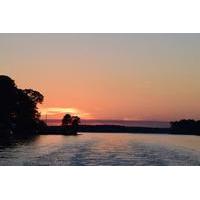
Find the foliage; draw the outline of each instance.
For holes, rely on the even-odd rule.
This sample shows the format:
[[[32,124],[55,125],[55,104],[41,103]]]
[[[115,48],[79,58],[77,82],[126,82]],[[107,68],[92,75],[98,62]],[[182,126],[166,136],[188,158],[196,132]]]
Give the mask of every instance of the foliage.
[[[200,120],[196,121],[192,119],[187,119],[189,120],[184,119],[182,120],[169,123],[171,124],[171,128],[172,132],[177,133],[184,134],[188,133],[200,135]]]
[[[65,127],[70,125],[72,121],[72,118],[70,114],[67,114],[63,117],[62,122],[62,126],[64,126]]]
[[[38,103],[42,103],[44,98],[42,94],[37,91],[30,89],[18,89],[14,81],[10,77],[1,75],[0,78],[0,128],[14,133],[15,134],[20,134],[24,133],[29,134],[34,132],[38,130],[42,124],[44,127],[44,123],[40,121],[40,114],[38,111],[37,105]]]
[[[73,127],[77,127],[80,123],[80,118],[77,116],[73,116],[72,118],[72,122],[71,122]]]
[[[62,125],[65,129],[67,132],[76,134],[78,130],[78,127],[80,123],[80,118],[77,116],[71,116],[70,114],[66,114],[63,118],[62,121]]]
[[[72,116],[69,114],[65,114],[65,115],[62,120],[62,126],[78,126],[80,123],[80,118],[77,116]]]

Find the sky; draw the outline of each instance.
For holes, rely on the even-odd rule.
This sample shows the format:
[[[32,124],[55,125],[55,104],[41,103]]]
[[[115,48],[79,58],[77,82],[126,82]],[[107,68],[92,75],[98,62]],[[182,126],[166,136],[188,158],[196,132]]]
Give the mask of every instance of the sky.
[[[200,38],[200,34],[0,34],[0,74],[7,75],[14,79],[19,88],[31,88],[41,92],[45,98],[43,103],[39,108],[43,118],[46,114],[50,118],[60,118],[66,113],[78,115],[82,118],[87,119],[109,119],[132,120],[151,120],[168,121],[189,118],[200,119]]]

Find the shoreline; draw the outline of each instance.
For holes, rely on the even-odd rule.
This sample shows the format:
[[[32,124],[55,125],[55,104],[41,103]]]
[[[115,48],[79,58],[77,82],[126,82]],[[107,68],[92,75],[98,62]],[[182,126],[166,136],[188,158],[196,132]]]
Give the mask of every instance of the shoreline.
[[[69,129],[69,130],[64,129],[62,126],[48,126],[44,129],[39,131],[39,135],[76,135],[79,133],[133,133],[154,134],[160,134],[179,135],[194,135],[199,136],[199,133],[187,130],[176,131],[171,129],[172,128],[164,128],[144,127],[128,126],[114,125],[79,125],[75,133],[74,131]]]
[[[80,125],[77,130],[78,133],[90,132],[99,133],[145,133],[170,134],[171,130],[170,128],[161,128],[143,127],[134,127],[115,125]],[[73,135],[75,134],[66,133],[68,132],[61,126],[47,126],[46,128],[40,131],[40,134],[50,134],[48,135],[54,134]],[[69,131],[70,133],[70,128]]]

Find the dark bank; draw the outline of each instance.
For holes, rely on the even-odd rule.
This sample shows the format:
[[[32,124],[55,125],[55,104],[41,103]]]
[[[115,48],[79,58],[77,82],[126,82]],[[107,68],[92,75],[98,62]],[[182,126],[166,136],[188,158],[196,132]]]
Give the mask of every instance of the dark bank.
[[[70,131],[74,129],[69,128],[68,131],[64,128],[61,126],[47,126],[45,129],[41,130],[40,134],[65,134],[63,135],[72,134],[77,134],[78,132],[82,133],[86,132],[103,133],[155,133],[162,134],[160,133],[166,134],[170,133],[170,128],[161,128],[135,127],[131,127],[115,125],[79,125],[77,131],[77,132]]]

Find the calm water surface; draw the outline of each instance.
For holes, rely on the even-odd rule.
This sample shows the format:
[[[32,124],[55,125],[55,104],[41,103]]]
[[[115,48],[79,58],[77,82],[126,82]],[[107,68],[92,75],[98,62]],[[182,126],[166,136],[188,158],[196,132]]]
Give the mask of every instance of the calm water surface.
[[[184,136],[172,135],[150,134],[128,134],[124,133],[120,134],[100,133],[86,133],[76,136],[46,135],[37,136],[28,140],[18,140],[10,142],[0,142],[0,165],[53,165],[74,165],[72,166],[81,165],[121,165],[126,166],[128,165],[139,166],[148,165],[146,166],[175,165],[200,165],[200,136]]]

